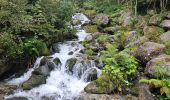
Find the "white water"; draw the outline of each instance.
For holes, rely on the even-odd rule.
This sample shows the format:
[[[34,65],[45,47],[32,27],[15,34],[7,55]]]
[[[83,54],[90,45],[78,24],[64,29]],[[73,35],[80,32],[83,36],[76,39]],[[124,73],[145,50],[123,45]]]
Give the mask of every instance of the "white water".
[[[96,68],[94,63],[93,61],[89,61],[87,60],[85,55],[80,53],[79,54],[80,50],[84,49],[82,45],[78,43],[81,41],[84,41],[85,38],[88,34],[83,30],[79,30],[77,33],[78,37],[78,41],[67,41],[63,43],[60,43],[59,46],[60,52],[50,56],[53,58],[51,59],[53,62],[53,59],[58,58],[59,58],[62,64],[59,66],[57,66],[62,68],[57,68],[51,72],[49,77],[46,80],[46,84],[41,85],[28,91],[22,91],[22,89],[17,90],[14,94],[6,96],[6,98],[17,97],[26,97],[30,100],[43,100],[44,97],[46,97],[50,100],[77,100],[80,92],[81,92],[88,83],[83,80],[85,80],[84,77],[87,72],[90,68]],[[33,71],[38,67],[42,58],[42,56],[40,59],[39,57],[35,63],[34,68],[30,69],[29,71],[19,78],[13,79],[7,83],[15,85],[20,85],[24,82],[28,80],[31,76]],[[78,60],[76,64],[73,69],[73,73],[71,76],[68,72],[66,67],[66,61],[71,58],[77,58]],[[73,15],[73,19],[77,19],[81,21],[82,23],[83,24],[90,21],[89,20],[85,15],[79,13],[74,16]],[[68,55],[69,52],[72,52],[70,51],[74,52],[73,55]],[[81,62],[83,61],[85,62],[84,66]],[[98,72],[100,72],[99,69]],[[81,72],[81,76],[80,74]]]

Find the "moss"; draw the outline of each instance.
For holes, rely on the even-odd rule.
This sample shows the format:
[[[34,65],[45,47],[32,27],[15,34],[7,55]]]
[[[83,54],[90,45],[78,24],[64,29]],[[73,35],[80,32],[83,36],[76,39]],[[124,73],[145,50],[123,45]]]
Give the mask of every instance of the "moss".
[[[165,63],[159,60],[155,62],[157,65],[158,65]]]
[[[41,75],[35,75],[33,74],[29,80],[25,82],[22,86],[23,90],[28,90],[32,89],[32,88],[44,83],[45,83],[45,77]]]
[[[98,30],[97,25],[88,25],[84,27],[85,31],[88,33],[93,33],[98,32]]]
[[[87,49],[86,52],[87,55],[92,56],[94,53],[92,49]]]
[[[84,14],[90,17],[96,14],[96,11],[94,10],[86,10],[85,9]]]
[[[159,37],[164,31],[162,28],[154,26],[149,26],[151,27],[147,27],[145,33],[144,31],[144,36],[145,36],[149,39],[153,41],[159,41]]]

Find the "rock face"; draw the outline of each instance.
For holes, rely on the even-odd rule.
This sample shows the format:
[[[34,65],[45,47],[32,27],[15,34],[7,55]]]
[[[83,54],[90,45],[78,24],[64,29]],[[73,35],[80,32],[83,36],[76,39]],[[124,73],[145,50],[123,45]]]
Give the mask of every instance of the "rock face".
[[[169,32],[164,33],[160,36],[160,40],[163,42],[170,41],[170,31],[167,31]]]
[[[156,100],[152,94],[151,93],[149,89],[149,85],[145,84],[144,84],[140,85],[139,89],[140,87],[139,92],[139,96],[138,100]]]
[[[29,80],[25,82],[24,82],[22,86],[23,90],[28,90],[32,89],[32,88],[37,86],[41,84],[44,84],[45,82],[45,78],[46,80],[45,76],[41,75],[37,75],[33,74]]]
[[[149,24],[154,25],[159,25],[162,20],[162,16],[158,14],[156,14],[152,16],[149,21]]]
[[[163,44],[160,44],[152,42],[146,42],[138,48],[135,53],[135,56],[144,63],[145,63],[149,61],[153,58],[161,54],[163,54],[166,48],[165,47]]]
[[[170,29],[170,20],[163,20],[160,25],[162,27]]]
[[[65,68],[66,67],[67,68],[69,72],[73,73],[73,68],[77,61],[77,59],[75,58],[71,58],[67,60]]]
[[[104,26],[108,25],[109,21],[109,17],[105,14],[101,13],[101,14],[94,15],[96,16],[92,19],[92,23],[99,25],[103,25]]]
[[[167,76],[170,76],[170,55],[166,55],[164,54],[162,55],[161,55],[149,61],[146,66],[145,71],[146,73],[150,75],[155,76],[160,72]]]
[[[130,95],[125,96],[119,95],[114,94],[116,95],[101,94],[91,94],[83,92],[80,94],[80,96],[79,100],[139,100],[135,97]]]
[[[87,82],[92,81],[97,79],[97,70],[95,68],[91,68],[91,70],[90,68],[88,72],[86,72],[86,73],[84,77],[86,77],[83,79]]]
[[[110,80],[108,76],[101,76],[101,77],[94,81],[93,81],[86,86],[84,90],[85,92],[95,94],[105,94],[110,93],[117,87],[115,86],[114,85]]]

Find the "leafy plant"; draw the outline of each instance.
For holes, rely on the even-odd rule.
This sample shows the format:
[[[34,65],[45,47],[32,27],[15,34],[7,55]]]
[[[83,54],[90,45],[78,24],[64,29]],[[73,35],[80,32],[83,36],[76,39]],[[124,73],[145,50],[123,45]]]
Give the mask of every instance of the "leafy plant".
[[[38,40],[34,38],[34,39],[27,40],[24,44],[24,50],[26,54],[32,57],[35,57],[44,55],[48,55],[48,49],[45,43],[44,43],[40,40]]]
[[[131,76],[135,75],[137,71],[137,67],[138,63],[136,59],[132,56],[128,54],[127,53],[122,51],[123,52],[118,52],[116,48],[112,45],[108,45],[107,48],[107,50],[102,52],[101,61],[103,61],[105,64],[105,68],[104,66],[103,73],[104,75],[108,75],[116,86],[118,87],[116,88],[120,91],[123,89],[121,88],[127,85],[131,85],[131,82],[129,81],[133,81],[132,80]]]
[[[164,43],[166,45],[166,49],[165,53],[169,55],[170,55],[170,41],[168,41]]]

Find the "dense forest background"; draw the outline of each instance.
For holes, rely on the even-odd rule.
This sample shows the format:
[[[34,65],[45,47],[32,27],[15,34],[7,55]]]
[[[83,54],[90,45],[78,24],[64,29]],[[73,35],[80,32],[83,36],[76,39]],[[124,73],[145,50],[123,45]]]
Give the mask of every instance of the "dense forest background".
[[[106,34],[98,36],[95,38],[104,48],[101,56],[98,60],[104,63],[103,73],[102,77],[95,81],[101,87],[99,93],[114,93],[108,88],[115,88],[114,92],[118,93],[124,93],[123,88],[127,86],[131,86],[136,78],[137,75],[144,76],[143,74],[144,68],[138,66],[146,66],[147,59],[138,59],[139,53],[137,57],[132,54],[138,47],[131,44],[127,45],[130,40],[126,40],[132,30],[139,34],[134,39],[144,36],[148,39],[148,41],[164,44],[166,48],[165,54],[170,55],[170,41],[162,42],[158,37],[163,33],[169,31],[170,23],[169,26],[160,25],[161,21],[168,18],[167,15],[170,8],[170,0],[0,0],[0,79],[4,79],[10,76],[11,74],[16,73],[20,75],[26,70],[33,65],[37,57],[44,56],[48,56],[51,52],[50,53],[51,45],[54,43],[60,42],[65,40],[69,40],[77,38],[76,33],[76,29],[70,27],[71,25],[76,24],[71,21],[73,15],[79,12],[83,13],[89,17],[89,19],[93,19],[97,13],[98,14],[102,13],[108,15],[109,21],[106,25],[102,23],[96,21],[84,26],[85,30],[89,33],[94,33],[98,31],[108,33]],[[154,89],[161,90],[158,92],[152,91],[157,95],[159,95],[162,100],[170,98],[170,87],[169,89],[170,81],[169,76],[162,74],[165,71],[160,71],[159,75],[148,77],[152,80],[142,80],[142,82],[149,84],[153,86],[152,90]],[[94,51],[89,46],[91,42],[86,41],[82,43],[86,47],[86,52],[89,56],[89,58],[95,55]],[[128,17],[131,17],[126,25],[126,21],[122,20],[126,12]],[[114,43],[111,41],[114,36]],[[145,30],[144,26],[149,26]],[[144,42],[146,40],[139,40]],[[116,87],[113,86],[115,83]],[[89,90],[86,88],[87,92]],[[140,45],[142,44],[140,41]],[[7,72],[7,70],[11,70]]]

